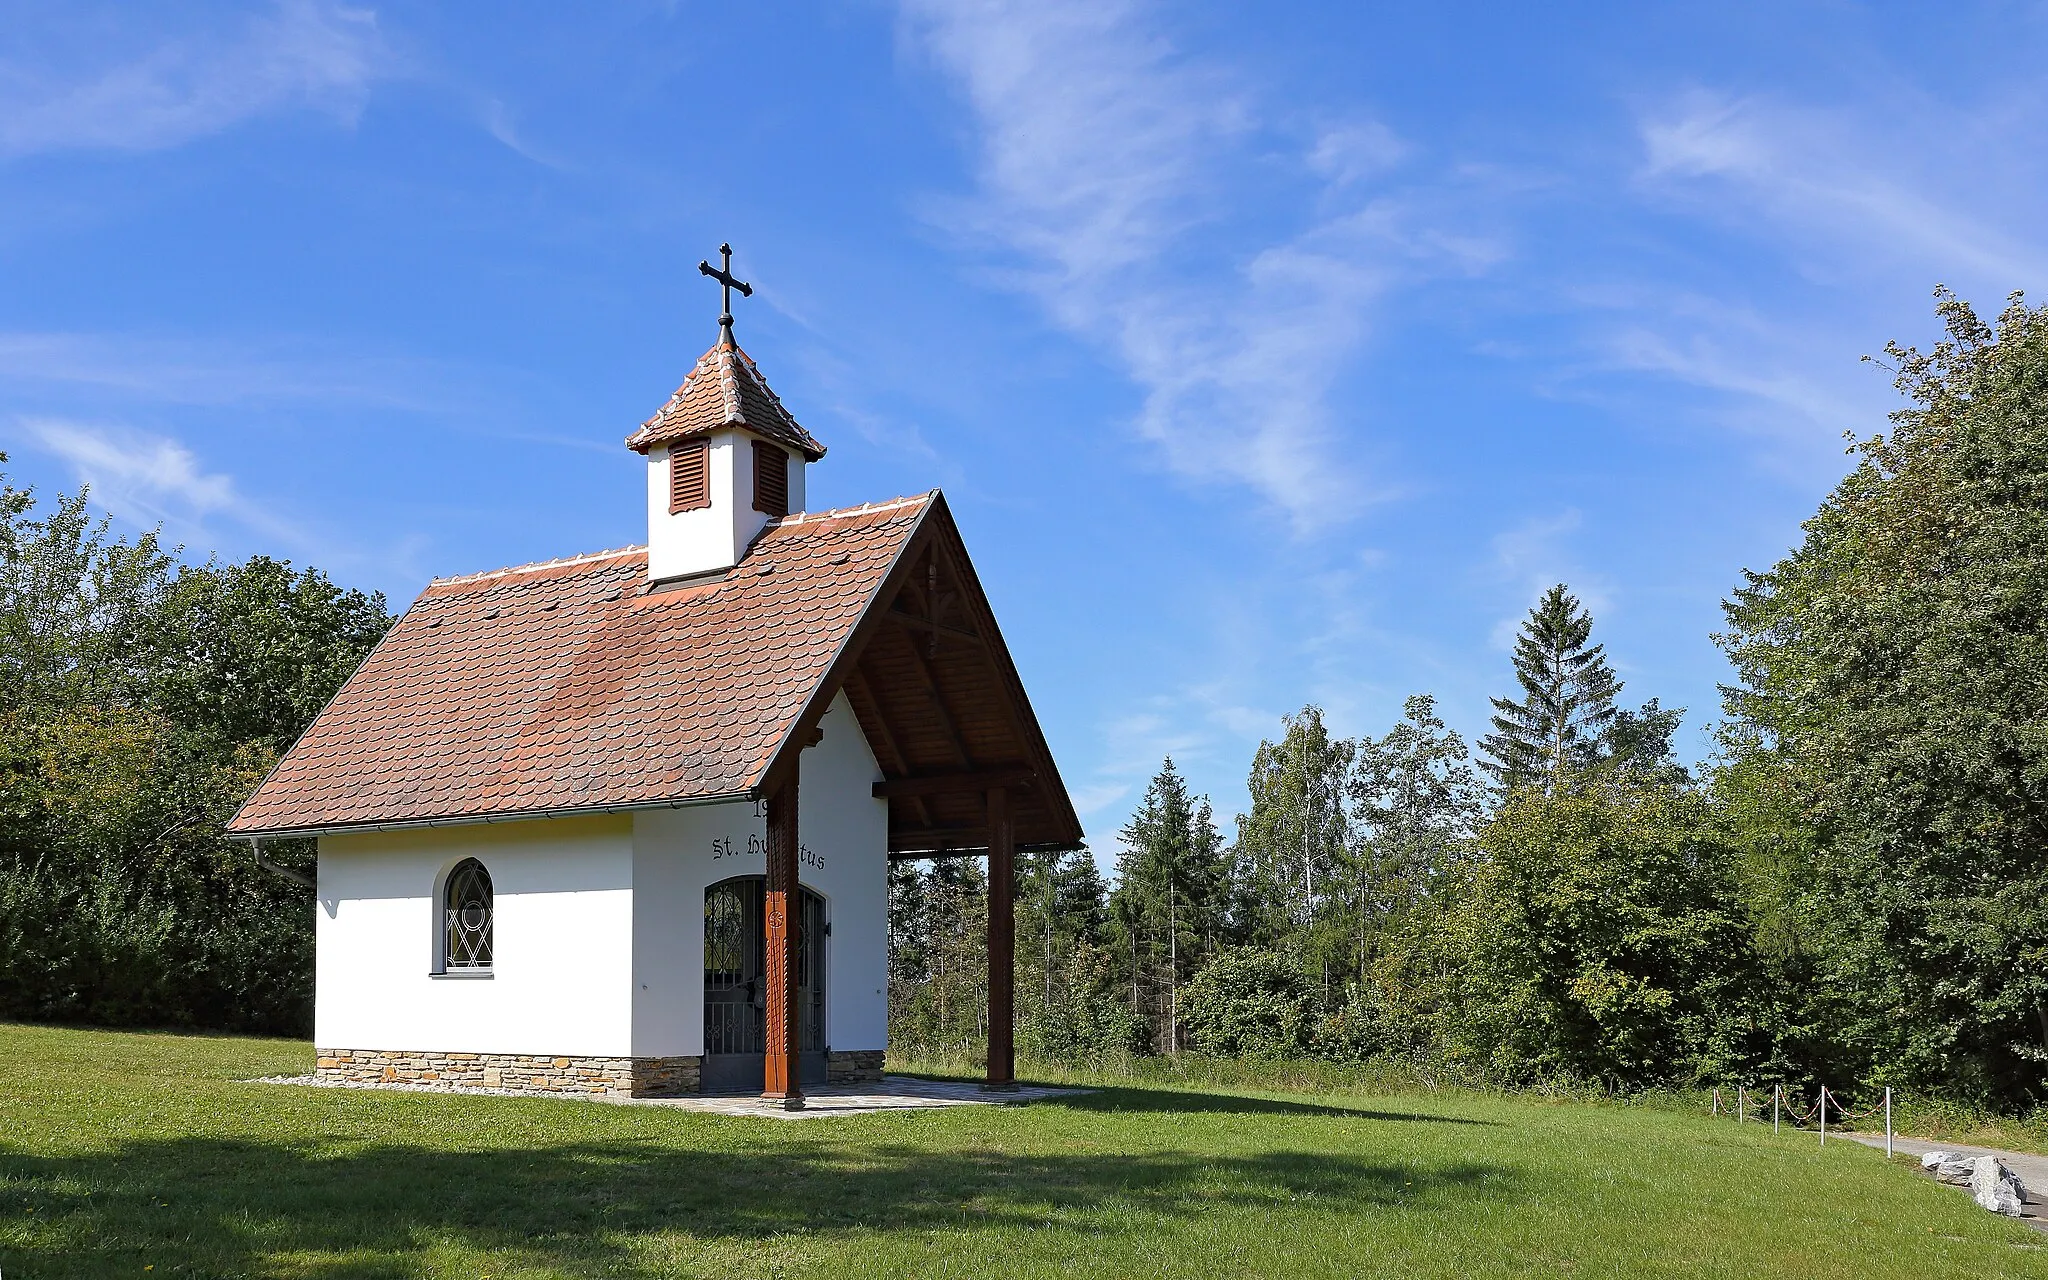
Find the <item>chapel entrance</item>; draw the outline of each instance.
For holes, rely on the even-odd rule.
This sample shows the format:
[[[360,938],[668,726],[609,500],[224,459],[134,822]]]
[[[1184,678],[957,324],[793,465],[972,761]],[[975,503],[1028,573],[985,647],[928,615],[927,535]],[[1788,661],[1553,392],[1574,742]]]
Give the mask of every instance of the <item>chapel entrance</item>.
[[[766,1045],[765,920],[766,879],[762,876],[740,876],[709,886],[705,894],[704,1045],[701,1084],[706,1092],[759,1092],[763,1078]],[[827,1083],[824,1025],[825,979],[822,942],[826,934],[824,902],[818,893],[799,887],[796,913],[795,962],[798,990],[798,1080],[803,1086]]]

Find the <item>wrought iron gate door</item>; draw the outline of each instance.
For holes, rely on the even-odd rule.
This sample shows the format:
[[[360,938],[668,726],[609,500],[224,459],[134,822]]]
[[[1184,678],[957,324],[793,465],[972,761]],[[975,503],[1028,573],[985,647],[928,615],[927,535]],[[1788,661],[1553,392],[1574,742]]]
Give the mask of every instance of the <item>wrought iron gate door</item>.
[[[709,886],[705,896],[704,1023],[703,1087],[708,1091],[757,1091],[762,1087],[765,1064],[765,877],[743,875]],[[823,941],[826,935],[824,900],[807,888],[799,888],[796,915],[796,957],[799,1035],[798,1078],[805,1085],[826,1083],[824,1031],[825,974]]]

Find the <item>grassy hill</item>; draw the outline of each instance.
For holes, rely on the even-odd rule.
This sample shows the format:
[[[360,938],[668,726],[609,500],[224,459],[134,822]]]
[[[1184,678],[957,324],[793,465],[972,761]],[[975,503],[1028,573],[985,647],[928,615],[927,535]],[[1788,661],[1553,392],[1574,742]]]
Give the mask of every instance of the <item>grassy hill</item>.
[[[1859,1147],[1648,1108],[1445,1095],[1313,1096],[1146,1086],[1052,1103],[801,1121],[729,1118],[599,1103],[311,1089],[243,1083],[248,1077],[310,1070],[305,1043],[0,1026],[0,1273],[14,1280],[123,1276],[426,1277],[883,1275],[1402,1275],[2048,1276],[2048,1240]]]

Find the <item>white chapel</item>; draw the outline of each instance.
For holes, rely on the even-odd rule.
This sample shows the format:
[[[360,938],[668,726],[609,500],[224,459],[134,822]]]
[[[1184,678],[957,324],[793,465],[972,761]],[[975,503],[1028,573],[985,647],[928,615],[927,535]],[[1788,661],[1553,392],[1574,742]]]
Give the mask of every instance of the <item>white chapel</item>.
[[[990,1087],[1011,1085],[1011,864],[1017,849],[1076,847],[1082,831],[944,498],[937,492],[837,510],[806,511],[806,470],[827,452],[791,415],[732,336],[729,249],[722,267],[701,266],[728,289],[718,337],[662,408],[625,441],[645,465],[646,545],[433,580],[232,820],[229,833],[253,841],[317,841],[315,1036],[320,1076],[358,1082],[424,1082],[621,1096],[745,1090],[800,1108],[805,1087],[878,1080],[887,1047],[887,870],[891,858],[986,856],[990,871]]]

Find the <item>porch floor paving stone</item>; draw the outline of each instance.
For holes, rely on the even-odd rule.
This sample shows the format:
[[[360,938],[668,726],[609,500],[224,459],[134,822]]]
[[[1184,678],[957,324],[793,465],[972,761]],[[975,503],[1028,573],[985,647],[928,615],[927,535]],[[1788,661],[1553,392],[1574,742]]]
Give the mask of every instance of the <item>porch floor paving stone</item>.
[[[895,1075],[885,1076],[881,1084],[806,1087],[804,1109],[791,1111],[753,1094],[709,1094],[654,1098],[633,1098],[574,1093],[551,1093],[432,1083],[371,1083],[340,1081],[309,1076],[263,1077],[253,1082],[308,1087],[571,1100],[630,1106],[665,1107],[727,1116],[780,1118],[793,1120],[979,1105],[1013,1105],[1094,1092],[1088,1089],[1021,1086],[1012,1091],[991,1092],[972,1082],[935,1081]]]

